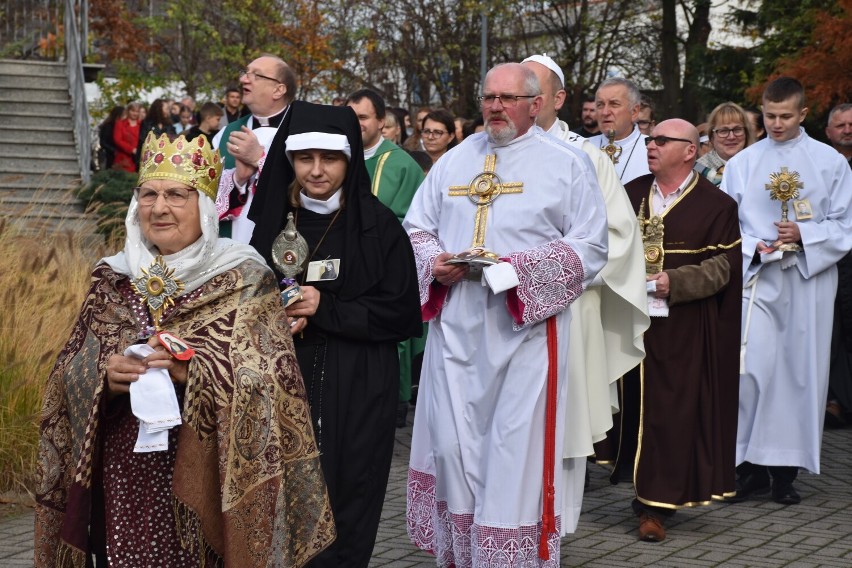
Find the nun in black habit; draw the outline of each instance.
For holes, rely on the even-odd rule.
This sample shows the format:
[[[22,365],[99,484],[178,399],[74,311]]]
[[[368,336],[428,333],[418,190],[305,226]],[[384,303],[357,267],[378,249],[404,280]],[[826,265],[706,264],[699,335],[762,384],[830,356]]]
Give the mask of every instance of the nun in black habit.
[[[399,374],[397,342],[420,334],[422,330],[415,262],[409,240],[394,214],[371,194],[369,177],[364,165],[360,126],[352,109],[296,102],[290,108],[289,127],[278,131],[265,164],[249,217],[257,223],[251,243],[273,267],[272,243],[285,227],[288,213],[293,213],[295,226],[307,243],[307,259],[300,263],[304,270],[295,277],[305,298],[288,307],[298,360],[303,374],[337,531],[337,540],[309,565],[326,567],[368,567],[376,536],[393,453]],[[335,278],[325,269],[331,261]]]

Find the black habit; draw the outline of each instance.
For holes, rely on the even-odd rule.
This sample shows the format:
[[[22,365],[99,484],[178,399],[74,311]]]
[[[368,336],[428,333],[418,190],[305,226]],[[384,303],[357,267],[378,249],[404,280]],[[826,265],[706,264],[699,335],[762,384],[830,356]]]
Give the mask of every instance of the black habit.
[[[304,282],[308,267],[296,280],[317,288],[322,296],[316,314],[308,318],[308,326],[294,337],[297,357],[303,374],[338,535],[336,542],[311,562],[310,566],[347,567],[368,567],[376,536],[393,453],[399,382],[397,342],[422,333],[416,268],[410,242],[395,215],[370,193],[370,180],[364,165],[360,126],[352,109],[293,102],[287,130],[282,127],[274,139],[260,179],[249,217],[257,223],[251,243],[270,263],[272,242],[285,225],[288,212],[294,212],[298,232],[306,239],[312,261],[340,259],[336,279]],[[287,199],[288,187],[295,174],[284,153],[287,136],[307,132],[323,132],[346,135],[351,149],[340,213],[319,214],[300,207],[292,208]]]

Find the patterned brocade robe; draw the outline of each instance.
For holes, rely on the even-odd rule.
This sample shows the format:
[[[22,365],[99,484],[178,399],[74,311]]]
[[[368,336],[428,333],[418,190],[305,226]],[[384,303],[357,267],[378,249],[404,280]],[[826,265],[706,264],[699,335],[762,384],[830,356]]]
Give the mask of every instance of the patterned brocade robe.
[[[205,560],[240,567],[302,566],[334,539],[335,529],[320,466],[302,379],[297,365],[287,322],[272,271],[252,261],[216,276],[178,303],[163,321],[163,327],[185,340],[197,353],[189,362],[187,386],[183,395],[182,424],[169,443],[177,442],[172,484],[175,531],[181,545],[202,565]],[[137,341],[140,324],[124,292],[129,280],[103,264],[97,266],[77,323],[48,380],[42,414],[39,456],[35,540],[35,566],[85,566],[90,550],[89,524],[95,532],[100,479],[105,464],[101,463],[106,419],[106,365],[109,358]]]

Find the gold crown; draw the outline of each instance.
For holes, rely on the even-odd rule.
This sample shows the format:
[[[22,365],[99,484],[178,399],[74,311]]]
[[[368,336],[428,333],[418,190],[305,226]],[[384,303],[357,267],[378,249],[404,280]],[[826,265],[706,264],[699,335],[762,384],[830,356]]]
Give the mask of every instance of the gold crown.
[[[218,150],[213,150],[205,136],[200,136],[188,142],[181,134],[173,143],[167,134],[163,134],[158,138],[150,131],[143,147],[139,173],[138,186],[149,180],[162,179],[171,180],[183,183],[203,193],[215,201],[218,190],[218,179],[222,169],[222,163]]]

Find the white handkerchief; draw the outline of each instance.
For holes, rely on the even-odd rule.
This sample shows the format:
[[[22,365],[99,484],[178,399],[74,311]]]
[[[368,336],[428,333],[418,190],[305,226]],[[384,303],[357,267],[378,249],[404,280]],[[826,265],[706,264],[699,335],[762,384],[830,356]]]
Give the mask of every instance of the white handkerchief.
[[[168,447],[168,429],[181,424],[180,409],[174,386],[166,369],[149,368],[138,380],[130,385],[130,396],[132,412],[141,423],[134,452],[166,451]],[[124,355],[142,358],[154,352],[154,349],[146,344],[128,346]]]
[[[516,271],[510,262],[501,262],[487,267],[483,271],[484,279],[493,293],[497,294],[518,286],[519,280]]]
[[[783,252],[779,250],[774,251],[769,253],[764,253],[759,256],[761,263],[769,263],[777,261],[781,259],[783,255]]]
[[[654,297],[653,293],[649,293],[647,297],[648,301],[648,311],[650,317],[668,317],[669,313],[669,307],[667,301],[667,299]]]
[[[143,453],[161,451],[168,451],[168,442],[169,430],[163,430],[148,434],[140,421],[140,426],[136,443],[134,447],[134,453]]]

